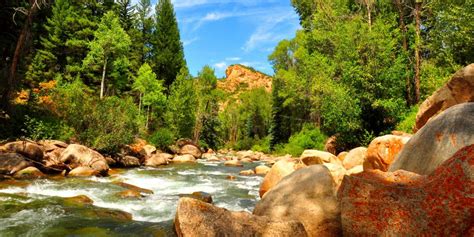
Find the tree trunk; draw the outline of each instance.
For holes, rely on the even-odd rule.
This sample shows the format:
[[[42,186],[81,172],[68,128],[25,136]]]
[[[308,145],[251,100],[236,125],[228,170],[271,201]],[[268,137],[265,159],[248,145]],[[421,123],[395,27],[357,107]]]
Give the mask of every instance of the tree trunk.
[[[105,56],[104,62],[102,75],[101,84],[100,95],[100,99],[103,99],[104,95],[105,81],[105,77],[106,73],[107,65],[108,58],[106,57]]]
[[[149,126],[149,121],[150,111],[150,107],[152,106],[148,106],[146,120],[146,130],[148,130]]]
[[[420,100],[420,77],[421,57],[420,53],[421,41],[421,35],[420,31],[421,23],[421,12],[422,0],[416,0],[415,7],[415,28],[416,32],[415,49],[415,70],[414,85],[415,95],[414,102],[415,104],[419,102]]]
[[[407,31],[406,26],[404,20],[404,14],[402,2],[404,0],[395,0],[395,3],[398,10],[399,18],[399,25],[402,37],[402,48],[404,53],[408,56],[408,49],[407,36],[406,38]],[[412,99],[411,92],[412,94],[411,87],[411,80],[408,71],[409,73],[409,66],[407,63],[405,66],[406,78],[405,77],[406,90],[406,102],[407,106],[408,106],[412,105]]]
[[[142,101],[142,93],[139,93],[139,117],[141,115]]]
[[[372,7],[371,9],[372,5],[370,1],[372,0],[366,0],[366,4],[367,12],[368,19],[369,31],[371,31],[372,24],[371,13]]]
[[[9,111],[9,103],[12,91],[16,83],[16,75],[19,61],[26,43],[29,39],[31,34],[30,29],[33,22],[33,19],[38,10],[39,5],[36,2],[36,0],[30,0],[29,2],[30,8],[26,19],[17,41],[9,72],[9,76],[8,76],[6,85],[2,94],[2,98],[1,105],[5,110]]]

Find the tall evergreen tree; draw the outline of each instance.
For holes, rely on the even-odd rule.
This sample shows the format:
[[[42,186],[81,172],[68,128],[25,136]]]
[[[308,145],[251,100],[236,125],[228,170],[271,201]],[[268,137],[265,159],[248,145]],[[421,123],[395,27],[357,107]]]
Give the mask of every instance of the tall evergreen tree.
[[[120,22],[124,30],[128,32],[133,26],[133,22],[135,7],[131,5],[131,0],[117,0],[117,14],[120,20]]]
[[[146,62],[150,63],[151,59],[152,45],[152,41],[153,35],[152,31],[154,22],[151,16],[150,16],[152,8],[151,9],[151,4],[150,0],[140,0],[136,6],[137,14],[136,13],[137,19],[137,27],[140,32],[140,39],[134,44],[137,44],[139,49],[139,56],[142,63]]]
[[[186,65],[184,57],[183,46],[180,40],[180,34],[173,6],[170,0],[159,0],[159,1],[156,7],[156,21],[153,55],[154,53],[153,66],[154,70],[158,75],[159,79],[163,80],[168,90],[178,75],[182,67]]]

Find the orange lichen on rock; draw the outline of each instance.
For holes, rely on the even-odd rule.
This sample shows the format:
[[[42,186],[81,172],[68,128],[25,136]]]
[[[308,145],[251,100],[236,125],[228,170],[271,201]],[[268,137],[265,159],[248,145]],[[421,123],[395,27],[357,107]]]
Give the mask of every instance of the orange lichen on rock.
[[[381,236],[409,235],[414,236],[432,236],[467,235],[474,232],[473,220],[474,216],[474,144],[462,149],[436,169],[432,174],[425,176],[401,170],[392,173],[375,170],[366,171],[360,174],[345,177],[339,190],[338,197],[341,203],[341,217],[344,234],[360,236],[370,235]]]

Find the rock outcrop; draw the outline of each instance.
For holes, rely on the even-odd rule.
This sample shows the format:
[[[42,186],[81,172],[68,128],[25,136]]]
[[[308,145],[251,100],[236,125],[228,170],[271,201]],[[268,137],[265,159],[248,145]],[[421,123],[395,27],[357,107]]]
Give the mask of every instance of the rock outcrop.
[[[380,137],[375,138],[369,145],[367,149],[367,155],[365,159],[363,164],[364,170],[374,169],[378,169],[383,171],[387,171],[389,166],[393,163],[397,154],[401,151],[405,144],[409,141],[410,137],[406,136],[385,135]]]
[[[431,120],[408,141],[394,162],[389,168],[389,171],[394,171],[400,169],[413,172],[418,174],[427,175],[433,172],[439,165],[452,156],[455,152],[464,147],[469,145],[474,144],[474,103],[464,103],[452,107],[448,109],[441,114]]]
[[[44,152],[41,146],[37,145],[36,143],[25,141],[14,141],[16,142],[11,142],[4,145],[4,149],[8,152],[14,153],[18,153],[34,161],[41,162],[43,158]]]
[[[253,214],[268,217],[272,220],[295,220],[303,223],[309,236],[337,236],[341,234],[340,213],[339,204],[336,198],[335,184],[331,175],[327,168],[322,165],[313,165],[298,170],[283,178],[280,182],[264,195],[262,199],[257,203]]]
[[[69,164],[72,168],[81,166],[85,167],[89,167],[97,171],[102,174],[106,174],[109,168],[106,160],[100,153],[82,145],[74,144],[70,144],[62,153],[60,157],[60,161],[64,163]]]
[[[424,101],[420,107],[416,117],[416,122],[414,130],[415,132],[422,128],[431,118],[451,107],[458,104],[468,102],[474,102],[474,64],[471,64],[466,67],[456,72],[446,85],[437,90],[436,92]]]
[[[471,236],[474,232],[474,204],[473,200],[474,192],[474,145],[462,149],[427,176],[401,170],[394,172],[385,172],[378,170],[370,170],[356,175],[346,176],[339,190],[338,196],[341,203],[341,217],[344,235],[357,236]]]
[[[231,65],[226,70],[226,78],[223,80],[219,80],[217,86],[218,88],[227,92],[233,93],[242,88],[243,87],[248,90],[259,88],[265,88],[266,92],[271,92],[272,84],[272,78],[266,75],[243,65]]]
[[[294,221],[272,221],[266,217],[255,216],[245,212],[232,212],[192,198],[185,198],[179,200],[175,219],[174,223],[176,232],[178,236],[194,237],[235,236],[257,236],[268,237],[279,236],[281,237],[306,236],[305,229],[301,223]]]

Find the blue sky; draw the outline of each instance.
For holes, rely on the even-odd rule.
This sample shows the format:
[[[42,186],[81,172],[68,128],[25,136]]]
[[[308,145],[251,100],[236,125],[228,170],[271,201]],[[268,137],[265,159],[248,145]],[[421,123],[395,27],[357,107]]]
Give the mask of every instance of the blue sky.
[[[283,39],[293,38],[296,31],[299,27],[299,20],[289,0],[172,0],[174,5],[181,33],[181,38],[184,45],[186,59],[191,72],[194,76],[205,65],[209,65],[215,68],[217,76],[222,77],[228,65],[239,63],[253,67],[268,74],[273,75],[273,70],[267,58],[279,41]]]

